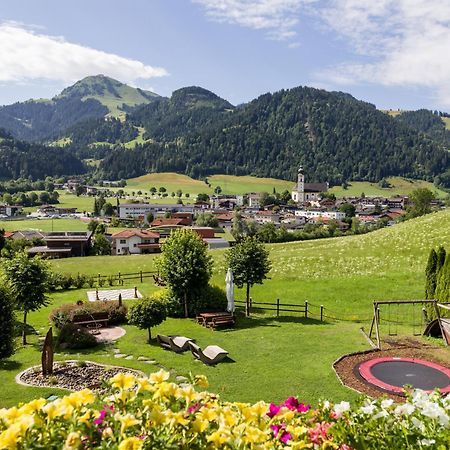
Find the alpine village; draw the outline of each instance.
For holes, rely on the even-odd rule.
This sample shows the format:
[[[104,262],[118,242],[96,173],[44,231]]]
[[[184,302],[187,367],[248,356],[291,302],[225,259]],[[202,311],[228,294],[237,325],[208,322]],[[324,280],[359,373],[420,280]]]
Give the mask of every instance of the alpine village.
[[[215,44],[225,64],[192,78],[194,63],[206,70],[199,53],[189,59],[167,36],[164,45],[149,38],[156,32],[131,26],[131,15],[124,13],[126,29],[114,32],[92,5],[98,25],[83,35],[69,24],[69,16],[54,30],[33,8],[23,20],[10,0],[11,16],[4,22],[0,11],[0,186],[0,449],[119,449],[324,449],[343,450],[450,449],[450,123],[449,104],[436,98],[395,96],[404,86],[377,84],[376,74],[364,90],[310,87],[301,72],[283,86],[281,55],[303,55],[307,31],[299,31],[303,15],[312,21],[320,19],[296,7],[303,2],[314,9],[317,2],[196,0],[179,6],[185,13],[183,29],[186,49],[196,41],[200,53]],[[244,53],[254,46],[274,59],[253,83],[226,67],[228,44],[239,54],[233,64],[251,65]],[[133,17],[140,24],[169,20],[166,1],[135,2],[151,16]],[[51,0],[47,14],[56,21],[62,6]],[[73,10],[73,23],[81,27],[87,12]],[[139,32],[149,48],[139,57]],[[152,86],[135,80],[153,77],[151,70],[164,72],[151,79]],[[171,65],[162,48],[182,59]],[[228,100],[199,84],[230,93]],[[231,42],[214,40],[226,28]],[[167,70],[146,65],[160,58]],[[299,25],[286,19],[295,9]],[[385,27],[367,16],[367,26]],[[310,33],[326,35],[332,31],[320,28]],[[355,20],[354,30],[365,28]]]

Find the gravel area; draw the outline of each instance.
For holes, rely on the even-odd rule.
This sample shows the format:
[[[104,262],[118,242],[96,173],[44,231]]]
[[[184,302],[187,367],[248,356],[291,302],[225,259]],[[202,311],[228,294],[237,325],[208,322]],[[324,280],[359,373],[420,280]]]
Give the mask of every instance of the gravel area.
[[[404,396],[395,394],[389,393],[369,383],[359,375],[358,367],[361,362],[375,358],[384,357],[402,357],[419,358],[438,363],[450,369],[450,354],[449,350],[443,347],[438,347],[426,342],[413,339],[405,339],[397,340],[391,339],[382,343],[382,350],[374,350],[345,356],[336,361],[333,366],[338,376],[343,384],[361,393],[367,394],[372,397],[388,396],[396,401],[404,401]]]
[[[132,373],[136,375],[142,375],[141,372],[128,368],[113,366],[105,366],[90,362],[83,362],[69,361],[63,364],[59,363],[54,363],[54,374],[46,377],[42,375],[40,366],[36,366],[28,369],[18,375],[16,379],[18,383],[35,386],[62,388],[74,391],[77,391],[85,388],[89,388],[95,390],[101,390],[102,382],[112,377],[118,373]]]

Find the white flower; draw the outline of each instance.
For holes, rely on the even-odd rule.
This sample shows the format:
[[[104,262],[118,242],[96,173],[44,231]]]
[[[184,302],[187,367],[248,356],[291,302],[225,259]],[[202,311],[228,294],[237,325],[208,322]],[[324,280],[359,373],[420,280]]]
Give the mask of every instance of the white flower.
[[[383,409],[373,416],[373,419],[376,420],[380,418],[384,418],[389,416],[389,413],[385,410]]]
[[[326,410],[330,408],[330,402],[327,400],[326,399],[323,403],[323,409],[327,409]]]
[[[389,408],[393,403],[393,400],[391,399],[384,399],[381,403],[381,407],[385,409]]]
[[[399,405],[395,408],[394,413],[397,415],[405,415],[409,416],[411,414],[415,411],[415,409],[414,405],[407,403]]]
[[[424,431],[425,428],[423,423],[418,419],[416,417],[412,417],[411,420],[414,426],[421,431]]]
[[[433,439],[422,439],[419,443],[423,446],[430,446],[434,444],[435,442],[435,440]]]
[[[338,404],[336,404],[334,408],[334,412],[337,418],[339,418],[344,412],[349,410],[350,408],[350,403],[345,401],[343,401]]]
[[[361,407],[361,412],[365,414],[373,414],[374,411],[376,407],[372,404],[371,404]]]

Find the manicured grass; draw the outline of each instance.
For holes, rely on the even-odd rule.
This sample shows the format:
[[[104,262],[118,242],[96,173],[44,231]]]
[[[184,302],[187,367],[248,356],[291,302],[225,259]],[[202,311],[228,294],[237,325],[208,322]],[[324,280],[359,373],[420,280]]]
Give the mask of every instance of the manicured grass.
[[[116,343],[121,352],[135,356],[134,360],[115,359],[110,348],[102,347],[89,352],[79,352],[57,355],[57,359],[75,358],[128,366],[148,372],[152,367],[135,360],[140,355],[154,359],[174,374],[203,373],[209,377],[212,391],[220,393],[226,400],[254,401],[258,400],[279,401],[290,395],[299,395],[302,400],[315,404],[320,396],[334,400],[353,399],[356,394],[339,383],[331,367],[334,360],[344,354],[369,348],[359,329],[362,325],[368,329],[371,321],[373,300],[423,298],[425,265],[430,248],[450,242],[450,209],[365,235],[283,244],[268,245],[273,268],[264,284],[253,287],[251,293],[254,301],[274,301],[278,298],[285,303],[302,304],[307,299],[311,305],[311,317],[306,319],[293,312],[277,319],[271,312],[253,314],[249,320],[240,316],[235,330],[212,331],[201,327],[192,320],[170,319],[154,329],[152,333],[181,334],[195,338],[200,346],[215,344],[228,350],[233,361],[213,367],[207,367],[193,360],[190,354],[179,355],[162,350],[154,344],[146,344],[147,333],[126,325],[127,334]],[[126,273],[154,269],[155,255],[76,258],[50,261],[51,266],[57,271],[69,273]],[[3,383],[0,406],[6,406],[54,391],[46,389],[16,387],[14,377],[20,370],[38,363],[40,358],[36,336],[31,336],[32,345],[18,351],[12,358],[0,363],[0,373]],[[50,310],[57,305],[84,298],[86,289],[77,291],[59,292],[52,295],[52,305],[38,312],[30,313],[29,322],[42,334],[48,329],[47,316]],[[222,249],[211,252],[215,264],[212,282],[224,288],[226,268]],[[149,279],[145,283],[129,282],[129,286],[136,284],[141,292],[148,294],[158,289]],[[328,319],[325,323],[318,322],[318,305],[325,305],[325,315],[339,320]],[[405,326],[399,327],[406,333],[413,333],[405,318]],[[236,289],[236,298],[243,299],[245,294],[242,290]],[[386,326],[381,332],[387,333]]]
[[[438,198],[444,198],[449,194],[437,188],[432,183],[421,180],[415,180],[398,177],[390,177],[386,179],[392,186],[388,188],[380,188],[377,183],[351,181],[348,188],[344,189],[340,186],[335,186],[329,190],[338,197],[360,196],[363,192],[367,196],[377,196],[392,197],[398,195],[407,195],[417,188],[427,188],[434,192]]]

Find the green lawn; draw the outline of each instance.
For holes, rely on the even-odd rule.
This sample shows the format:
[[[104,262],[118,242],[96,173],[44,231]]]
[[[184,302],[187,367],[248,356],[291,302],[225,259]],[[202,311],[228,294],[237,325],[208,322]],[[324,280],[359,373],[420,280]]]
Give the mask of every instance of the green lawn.
[[[78,219],[70,218],[51,219],[47,218],[45,219],[29,219],[9,221],[0,221],[0,228],[6,231],[28,230],[49,231],[83,231],[87,230],[87,222],[84,222]]]
[[[430,248],[439,245],[447,245],[450,240],[450,209],[364,235],[284,244],[268,245],[273,268],[266,283],[253,287],[251,294],[255,301],[273,301],[279,297],[282,302],[301,304],[307,299],[314,306],[312,319],[304,319],[295,314],[278,318],[271,314],[255,314],[249,319],[239,318],[236,330],[212,331],[201,327],[192,320],[170,319],[154,329],[154,333],[183,334],[196,339],[200,346],[215,344],[227,349],[233,361],[221,364],[216,367],[207,367],[195,361],[190,354],[177,355],[146,343],[147,333],[126,325],[127,333],[117,344],[122,352],[135,356],[131,361],[114,359],[111,347],[102,347],[90,352],[57,354],[57,359],[75,358],[128,366],[149,372],[149,366],[135,360],[140,356],[150,357],[174,374],[203,373],[209,377],[212,391],[218,392],[227,400],[252,401],[260,400],[279,401],[290,395],[298,395],[302,400],[315,404],[320,396],[338,401],[355,398],[356,394],[339,383],[330,365],[341,355],[368,348],[367,344],[358,327],[370,325],[373,300],[422,298],[424,287],[424,269]],[[70,273],[110,274],[120,272],[124,273],[153,269],[155,257],[151,255],[136,256],[75,258],[51,261],[51,265],[56,271]],[[38,363],[40,358],[37,345],[37,336],[31,336],[31,344],[25,349],[19,349],[14,356],[0,363],[0,372],[3,382],[0,406],[6,406],[41,395],[46,395],[56,390],[18,387],[13,378],[20,370]],[[59,292],[52,295],[52,305],[41,311],[30,314],[29,321],[41,335],[46,332],[48,312],[57,305],[84,298],[86,289],[77,291]],[[215,264],[212,282],[224,288],[225,266],[224,251],[216,250],[211,253]],[[146,295],[158,288],[148,280],[143,284],[130,282],[129,286],[136,285]],[[341,319],[320,323],[317,319],[318,307],[321,303],[325,308],[325,315]],[[241,300],[245,295],[238,288],[235,295]],[[411,327],[402,329],[411,334]]]
[[[447,197],[448,193],[436,188],[433,183],[421,180],[415,180],[398,177],[390,177],[386,180],[391,184],[391,188],[380,188],[377,183],[351,181],[348,188],[344,189],[340,186],[335,186],[329,190],[338,197],[360,196],[363,192],[367,196],[377,196],[392,197],[398,195],[409,195],[414,189],[421,188],[427,188],[433,191],[439,199]]]

